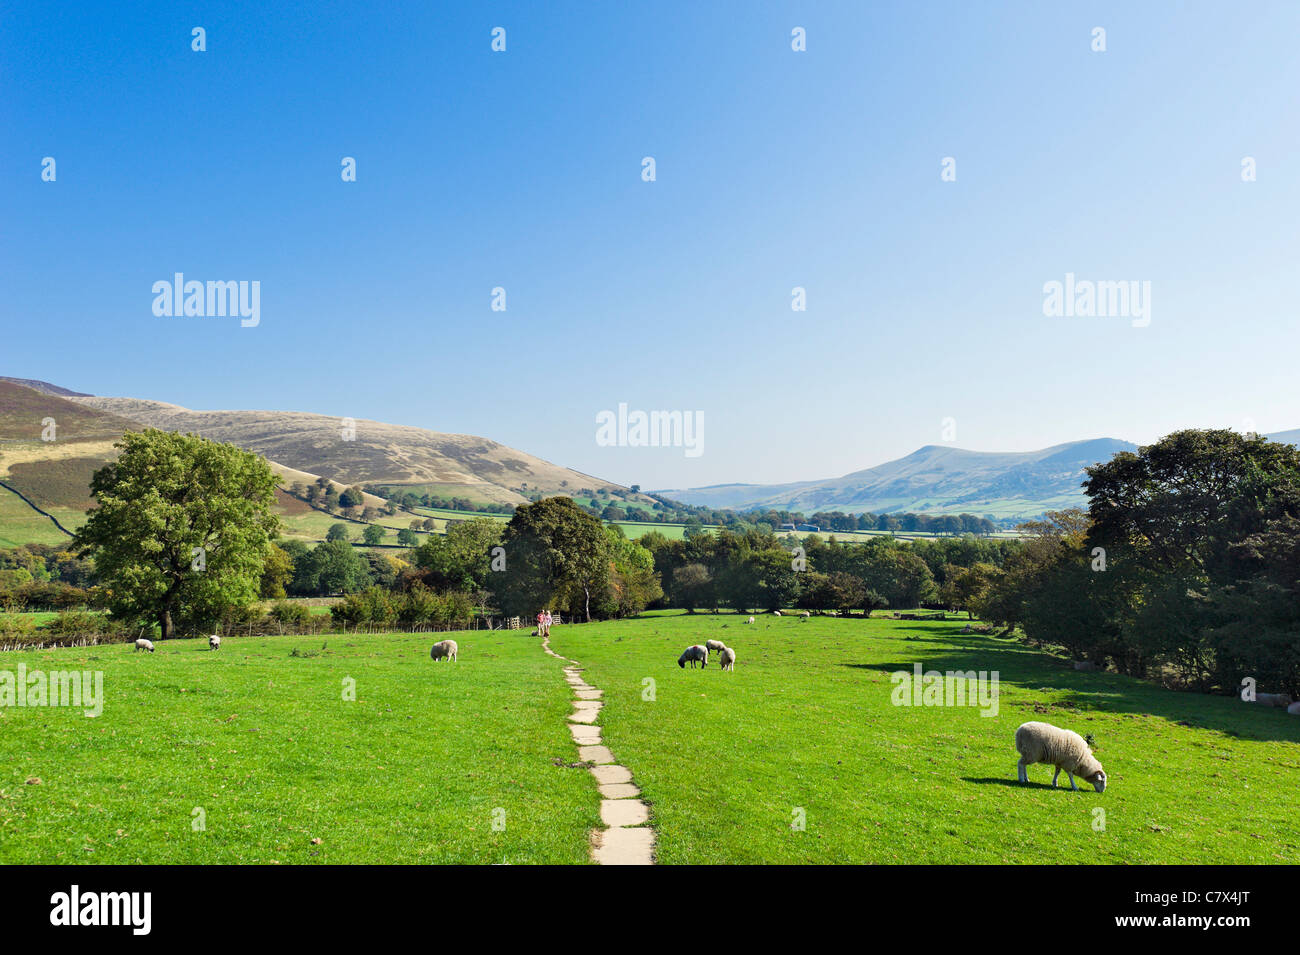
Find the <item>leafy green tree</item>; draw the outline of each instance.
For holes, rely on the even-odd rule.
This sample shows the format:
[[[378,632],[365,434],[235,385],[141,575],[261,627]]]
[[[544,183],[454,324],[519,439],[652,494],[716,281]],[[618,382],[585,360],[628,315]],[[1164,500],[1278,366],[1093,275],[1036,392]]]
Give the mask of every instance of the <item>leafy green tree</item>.
[[[696,562],[677,567],[672,573],[673,593],[676,604],[684,608],[690,613],[695,613],[697,608],[707,602],[707,590],[713,580],[706,565]]]
[[[330,526],[327,532],[326,539],[327,542],[345,542],[349,540],[350,536],[349,529],[347,525],[343,523],[337,523]]]
[[[653,554],[636,542],[627,539],[621,528],[615,525],[605,529],[610,544],[611,556],[607,615],[615,617],[628,617],[641,613],[649,605],[663,596],[663,591],[654,568]]]
[[[502,538],[507,564],[506,572],[494,575],[494,592],[506,614],[529,616],[539,608],[550,606],[565,609],[571,614],[581,614],[590,622],[593,599],[598,603],[606,591],[610,570],[610,545],[600,520],[586,513],[568,497],[552,497],[519,507],[506,527]]]
[[[293,578],[294,564],[288,552],[271,542],[267,548],[259,589],[259,596],[263,599],[283,599],[286,595],[286,589]]]
[[[363,540],[366,545],[372,546],[381,544],[385,535],[384,529],[378,525],[368,524],[363,531]]]
[[[295,567],[294,593],[304,595],[325,596],[358,592],[372,583],[368,565],[350,544],[339,540],[320,544],[306,555]]]
[[[397,541],[399,545],[410,547],[416,547],[419,543],[419,535],[413,530],[409,528],[401,528],[397,534]]]
[[[258,597],[270,539],[278,533],[278,520],[272,512],[277,480],[264,458],[228,444],[220,444],[195,436],[148,429],[123,435],[117,460],[94,473],[91,489],[97,503],[73,542],[80,554],[93,556],[97,572],[111,592],[110,607],[115,615],[131,621],[156,620],[163,640],[173,637],[178,614],[195,624],[217,618],[231,608],[245,605]]]
[[[413,556],[416,566],[425,571],[428,583],[436,589],[475,593],[490,590],[492,548],[500,545],[505,524],[492,518],[479,517],[450,524],[444,536],[428,536]]]

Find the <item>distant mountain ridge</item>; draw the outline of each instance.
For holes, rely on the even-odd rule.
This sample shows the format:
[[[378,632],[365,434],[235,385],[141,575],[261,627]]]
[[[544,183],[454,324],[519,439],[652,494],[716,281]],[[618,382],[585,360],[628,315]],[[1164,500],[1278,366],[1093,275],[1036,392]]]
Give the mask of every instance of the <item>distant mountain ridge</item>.
[[[799,511],[808,514],[820,511],[947,514],[967,513],[996,518],[1033,518],[1048,510],[1087,505],[1081,486],[1085,467],[1110,459],[1116,452],[1137,450],[1137,444],[1113,438],[1098,438],[1065,443],[1031,452],[983,452],[929,444],[902,458],[837,478],[774,485],[726,484],[655,492],[687,504],[742,510],[758,508]],[[1300,429],[1265,436],[1275,440],[1300,445]]]

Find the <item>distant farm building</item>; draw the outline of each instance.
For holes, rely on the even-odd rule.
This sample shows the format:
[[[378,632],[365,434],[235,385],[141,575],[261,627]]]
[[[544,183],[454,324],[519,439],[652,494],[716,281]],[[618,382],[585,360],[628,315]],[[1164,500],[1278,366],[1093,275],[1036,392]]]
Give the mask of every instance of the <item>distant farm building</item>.
[[[794,528],[800,532],[810,532],[815,533],[820,532],[820,528],[818,525],[808,524],[799,524]]]

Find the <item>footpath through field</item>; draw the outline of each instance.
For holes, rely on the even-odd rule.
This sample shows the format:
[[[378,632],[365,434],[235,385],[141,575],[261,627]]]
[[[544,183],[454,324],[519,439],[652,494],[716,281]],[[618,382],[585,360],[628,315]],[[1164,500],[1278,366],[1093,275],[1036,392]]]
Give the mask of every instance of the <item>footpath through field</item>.
[[[600,727],[595,725],[602,703],[602,691],[586,683],[582,677],[580,663],[553,652],[546,637],[542,637],[542,646],[546,653],[569,664],[564,668],[565,678],[575,692],[574,711],[568,718],[569,728],[577,745],[580,760],[594,764],[590,770],[596,779],[601,797],[600,815],[605,828],[592,833],[592,858],[599,865],[653,865],[654,831],[648,824],[649,813],[629,770],[615,762],[612,752],[602,743]]]

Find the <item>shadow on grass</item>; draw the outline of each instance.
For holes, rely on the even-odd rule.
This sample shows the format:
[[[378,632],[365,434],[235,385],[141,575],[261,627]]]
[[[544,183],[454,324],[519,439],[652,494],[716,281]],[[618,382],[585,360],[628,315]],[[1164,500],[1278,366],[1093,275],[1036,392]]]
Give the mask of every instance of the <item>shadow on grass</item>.
[[[1014,779],[995,777],[962,777],[963,782],[987,785],[991,784],[1005,786],[1018,789],[1034,789],[1051,790],[1055,788],[1049,784],[1032,782],[1022,783]],[[1065,786],[1063,791],[1070,792],[1069,787]]]
[[[1069,662],[1017,642],[978,635],[949,634],[947,640],[923,641],[914,658],[895,662],[838,664],[848,668],[874,670],[889,674],[902,671],[910,674],[918,661],[924,671],[998,671],[1000,683],[1029,691],[1064,692],[1065,697],[1051,701],[1020,699],[1005,702],[1011,712],[1022,711],[1026,720],[1041,718],[1052,710],[1086,710],[1099,712],[1143,714],[1162,718],[1187,727],[1215,730],[1244,740],[1300,742],[1300,720],[1282,710],[1249,705],[1235,698],[1165,689],[1129,676],[1106,672],[1080,672],[1069,669]],[[932,643],[944,643],[946,652],[938,652]]]

